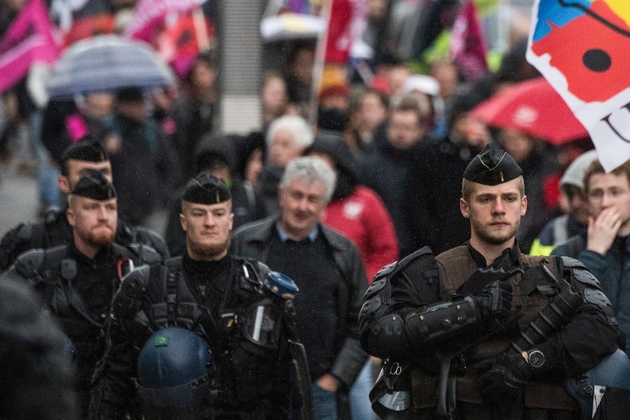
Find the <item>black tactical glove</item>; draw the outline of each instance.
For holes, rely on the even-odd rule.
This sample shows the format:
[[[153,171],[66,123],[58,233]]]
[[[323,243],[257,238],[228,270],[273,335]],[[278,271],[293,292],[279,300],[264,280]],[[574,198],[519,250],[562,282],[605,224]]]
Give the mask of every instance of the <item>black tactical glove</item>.
[[[520,388],[527,384],[532,375],[532,368],[522,355],[518,353],[511,353],[507,354],[502,354],[495,357],[481,361],[474,366],[480,373],[478,381],[479,387],[483,397],[495,400],[513,396],[518,392]]]
[[[494,319],[506,319],[510,314],[512,295],[512,286],[511,282],[508,278],[507,280],[495,280],[484,287],[480,292],[476,293],[473,297],[477,304],[480,310],[482,318],[486,321]]]

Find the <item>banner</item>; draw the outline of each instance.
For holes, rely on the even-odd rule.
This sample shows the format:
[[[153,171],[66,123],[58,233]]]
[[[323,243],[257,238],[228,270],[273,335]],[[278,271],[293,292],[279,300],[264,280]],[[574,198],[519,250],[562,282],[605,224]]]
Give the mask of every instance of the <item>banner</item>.
[[[125,30],[124,34],[127,38],[142,40],[151,43],[157,29],[160,25],[164,16],[168,13],[185,12],[199,7],[207,0],[140,0],[135,7],[131,20]]]
[[[533,8],[533,18],[527,54],[528,61],[540,71],[556,90],[588,131],[597,149],[599,158],[605,170],[610,172],[630,158],[630,70],[630,2],[626,0],[537,0]]]
[[[31,0],[20,12],[0,41],[0,92],[7,90],[22,79],[28,72],[32,64],[36,61],[51,64],[59,57],[60,51],[53,37],[53,30],[47,10],[42,0]]]

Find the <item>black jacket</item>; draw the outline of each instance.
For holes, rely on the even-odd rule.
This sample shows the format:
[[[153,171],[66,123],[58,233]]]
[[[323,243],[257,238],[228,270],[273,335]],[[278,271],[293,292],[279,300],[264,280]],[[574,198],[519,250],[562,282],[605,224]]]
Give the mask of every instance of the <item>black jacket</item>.
[[[220,263],[221,267],[204,274],[189,268],[191,261],[187,256],[169,259],[164,265],[142,266],[128,275],[113,303],[114,320],[110,334],[111,346],[101,374],[92,392],[92,418],[105,419],[120,419],[137,409],[135,376],[138,369],[138,355],[152,332],[174,326],[194,332],[205,340],[211,352],[211,361],[208,368],[210,388],[215,396],[202,401],[192,417],[182,417],[189,419],[225,418],[234,419],[288,419],[292,383],[289,377],[292,364],[287,345],[287,339],[295,339],[290,317],[280,311],[279,318],[265,317],[266,327],[277,331],[279,339],[275,342],[267,341],[263,347],[247,337],[247,329],[260,306],[271,303],[274,308],[290,307],[290,303],[277,296],[272,296],[262,288],[262,282],[269,270],[264,264],[227,255]],[[180,362],[185,365],[186,355],[182,355]]]
[[[336,340],[338,351],[332,367],[330,373],[341,381],[348,390],[353,384],[367,359],[367,354],[361,349],[358,332],[358,317],[361,307],[361,301],[367,287],[366,275],[358,249],[349,239],[329,228],[320,224],[320,230],[326,243],[332,250],[333,258],[340,271],[344,281],[339,287],[339,325],[338,336]],[[234,233],[232,242],[233,254],[265,262],[268,260],[270,239],[276,224],[278,217],[274,216],[243,226]]]
[[[126,247],[116,244],[103,249],[90,261],[71,244],[58,246],[45,250],[33,250],[20,256],[12,267],[0,277],[0,282],[9,281],[22,281],[30,284],[42,299],[61,326],[63,331],[73,343],[77,357],[77,388],[82,410],[86,415],[91,378],[97,363],[104,355],[106,346],[105,333],[109,324],[112,299],[121,282],[117,274],[120,261],[130,258],[135,265],[160,262],[161,258],[152,248],[136,244]],[[90,273],[86,279],[84,273]]]

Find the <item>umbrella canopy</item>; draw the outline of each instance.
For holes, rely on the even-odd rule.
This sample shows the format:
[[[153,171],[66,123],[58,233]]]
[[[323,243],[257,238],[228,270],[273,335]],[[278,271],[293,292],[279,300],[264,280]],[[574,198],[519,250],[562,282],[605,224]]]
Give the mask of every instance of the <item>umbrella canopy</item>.
[[[506,128],[512,128],[540,138],[556,145],[562,144],[576,139],[588,137],[590,135],[565,102],[544,77],[523,82],[505,89],[494,95],[479,105],[471,111],[472,116],[478,118],[491,126]]]
[[[285,13],[280,15],[267,17],[262,19],[260,27],[262,37],[265,42],[269,42],[285,40],[315,39],[326,29],[326,21],[319,17],[308,15],[289,13]]]
[[[175,80],[172,71],[156,52],[145,44],[140,42],[127,40],[115,35],[103,35],[80,41],[76,43],[63,53],[52,69],[46,85],[49,95],[53,98],[71,97],[75,94],[98,91],[109,91],[116,90],[122,87],[131,86],[146,88],[173,84]]]

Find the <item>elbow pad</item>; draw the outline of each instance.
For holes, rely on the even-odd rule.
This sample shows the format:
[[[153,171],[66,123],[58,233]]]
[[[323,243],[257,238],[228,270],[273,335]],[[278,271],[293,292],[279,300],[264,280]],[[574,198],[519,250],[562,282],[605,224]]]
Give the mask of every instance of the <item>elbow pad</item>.
[[[413,351],[406,334],[404,320],[399,314],[390,314],[384,316],[370,326],[369,333],[365,335],[365,346],[371,355],[384,359],[388,358],[401,359],[408,358],[413,355]]]
[[[428,305],[425,310],[408,315],[405,321],[406,331],[413,350],[423,349],[432,347],[442,342],[458,338],[484,324],[480,311],[472,296],[466,296],[465,298],[450,302]]]

